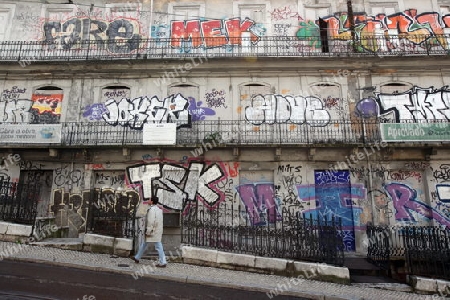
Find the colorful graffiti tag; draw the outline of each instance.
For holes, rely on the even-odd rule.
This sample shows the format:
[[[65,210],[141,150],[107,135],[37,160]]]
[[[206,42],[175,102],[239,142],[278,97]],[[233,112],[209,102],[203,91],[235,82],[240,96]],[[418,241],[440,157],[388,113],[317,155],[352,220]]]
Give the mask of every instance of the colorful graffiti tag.
[[[59,123],[61,114],[61,109],[63,94],[33,94],[31,99],[33,103],[30,111],[32,115],[32,119],[31,123],[40,124],[44,123],[49,124],[54,124]]]
[[[417,196],[417,191],[405,184],[401,183],[391,183],[385,185],[384,188],[392,200],[396,210],[395,217],[397,221],[418,222],[417,217],[425,218],[429,220],[433,220],[443,226],[450,228],[450,219],[439,211],[427,204],[420,201]]]
[[[256,184],[250,183],[248,184],[239,185],[236,189],[242,201],[246,208],[250,222],[253,226],[258,226],[275,223],[276,221],[280,221],[282,218],[279,205],[275,200],[274,183],[264,183]]]
[[[370,16],[365,13],[354,13],[355,32],[360,45],[363,49],[371,51],[388,50],[394,50],[400,47],[407,47],[414,49],[416,45],[423,46],[438,45],[445,49],[448,49],[448,42],[444,36],[444,28],[450,28],[450,15],[442,15],[436,12],[427,12],[418,14],[416,9],[410,9],[397,13],[391,15],[381,14],[374,16]],[[350,23],[347,12],[339,12],[332,15],[321,18],[326,24],[329,37],[333,39],[338,39],[347,41],[351,40]],[[399,35],[406,41],[402,41],[403,45],[399,43],[397,37],[389,37],[389,35]],[[382,37],[387,34],[385,42],[382,38],[374,40],[373,37],[378,36]],[[319,36],[316,31],[317,42],[320,43]],[[300,28],[298,34],[306,29]]]
[[[304,217],[310,217],[322,219],[326,218],[329,222],[334,218],[340,218],[342,222],[342,227],[345,232],[344,239],[345,251],[355,251],[355,228],[361,228],[360,216],[362,212],[362,208],[358,206],[359,200],[366,198],[366,189],[361,185],[350,185],[350,172],[345,170],[335,171],[328,170],[326,171],[315,171],[315,184],[305,185],[298,185],[298,194],[301,201],[313,201],[315,205],[310,205],[311,209],[303,211]]]
[[[233,19],[219,20],[198,20],[172,21],[170,30],[171,46],[174,48],[198,48],[203,47],[207,48],[220,47],[227,45],[241,45],[244,34],[242,33],[249,33],[251,42],[256,43],[260,37],[259,32],[255,25],[254,21],[247,18],[243,20],[239,18],[231,18]]]

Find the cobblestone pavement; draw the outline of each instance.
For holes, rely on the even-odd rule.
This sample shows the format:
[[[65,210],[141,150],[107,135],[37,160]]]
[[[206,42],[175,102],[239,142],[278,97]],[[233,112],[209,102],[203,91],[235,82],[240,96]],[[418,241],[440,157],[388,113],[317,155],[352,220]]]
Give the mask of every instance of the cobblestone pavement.
[[[6,242],[0,242],[0,258],[24,261],[42,262],[57,265],[61,265],[99,271],[118,272],[132,276],[137,280],[143,277],[155,277],[162,279],[219,286],[267,292],[268,298],[273,298],[278,294],[288,295],[318,299],[372,299],[376,300],[405,299],[444,299],[436,296],[428,296],[405,292],[381,289],[363,285],[346,285],[296,278],[289,278],[281,276],[261,274],[192,265],[181,263],[169,263],[166,268],[154,268],[155,261],[144,259],[139,264],[135,264],[130,258],[119,257],[106,254],[99,254],[39,246],[23,245]]]

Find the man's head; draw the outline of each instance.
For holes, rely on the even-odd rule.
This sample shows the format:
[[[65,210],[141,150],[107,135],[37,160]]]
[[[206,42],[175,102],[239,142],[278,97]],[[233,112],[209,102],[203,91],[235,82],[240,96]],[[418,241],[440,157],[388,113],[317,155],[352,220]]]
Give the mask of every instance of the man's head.
[[[152,196],[150,200],[153,205],[155,205],[159,203],[159,201],[158,197],[154,196]]]

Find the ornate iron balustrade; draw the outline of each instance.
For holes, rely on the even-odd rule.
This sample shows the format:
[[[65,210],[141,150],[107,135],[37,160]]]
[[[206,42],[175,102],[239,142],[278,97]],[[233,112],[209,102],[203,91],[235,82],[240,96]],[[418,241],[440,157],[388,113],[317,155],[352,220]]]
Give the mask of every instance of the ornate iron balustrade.
[[[176,145],[195,147],[203,151],[220,146],[283,145],[371,145],[385,141],[414,143],[429,142],[450,142],[450,123],[446,121],[430,121],[418,123],[412,120],[403,120],[399,123],[373,119],[367,120],[361,119],[356,121],[348,120],[329,120],[326,124],[298,122],[269,124],[265,123],[256,125],[244,120],[204,120],[188,124],[180,124],[176,131]],[[52,146],[85,147],[94,146],[135,146],[143,144],[143,133],[142,126],[135,124],[137,129],[132,128],[127,124],[114,126],[103,122],[72,122],[61,124],[61,142],[41,145]],[[19,143],[10,143],[0,140],[0,145],[16,145]],[[34,124],[25,124],[30,127]],[[414,133],[411,139],[410,132]],[[430,136],[434,139],[426,139]],[[6,127],[8,123],[3,123]]]
[[[324,40],[317,36],[261,36],[258,41],[251,41],[246,38],[230,39],[224,44],[218,44],[216,38],[190,38],[189,40],[170,38],[143,39],[136,41],[131,45],[125,39],[121,42],[113,40],[99,42],[94,40],[65,43],[65,41],[51,44],[43,41],[16,41],[0,42],[0,60],[7,61],[18,61],[25,65],[35,61],[76,61],[99,60],[132,59],[132,60],[149,59],[196,57],[204,56],[205,58],[222,57],[246,57],[250,56],[265,57],[303,57],[370,56],[438,55],[448,55],[450,35],[414,35],[414,41],[400,35],[382,35],[367,35],[356,40],[329,37],[328,39]],[[209,48],[204,45],[215,45]]]
[[[105,192],[100,190],[95,189],[91,191],[91,199],[89,207],[89,212],[87,230],[89,232],[117,237],[135,238],[136,234],[135,222],[136,218],[136,208],[138,204],[135,198],[131,197],[127,194],[117,193],[112,193],[110,190]]]
[[[250,212],[239,205],[223,203],[214,209],[198,204],[188,205],[184,211],[182,219],[182,243],[202,247],[218,249],[229,252],[242,253],[268,257],[289,258],[297,260],[304,260],[329,263],[336,265],[343,265],[344,256],[343,251],[344,247],[340,220],[317,220],[301,218],[298,207],[283,208],[281,212],[274,208],[266,209],[263,213]]]
[[[176,138],[177,145],[190,146],[200,146],[212,148],[221,145],[271,145],[320,144],[362,144],[380,141],[379,124],[374,122],[355,122],[343,120],[331,120],[327,125],[315,127],[308,124],[262,124],[257,126],[244,121],[226,121],[222,120],[212,121],[193,122],[189,127],[181,127],[177,129]],[[64,123],[62,127],[62,145],[67,146],[129,145],[143,145],[143,131],[132,129],[127,126],[112,126],[105,123],[91,123]]]
[[[37,214],[37,204],[39,200],[40,186],[37,184],[25,184],[6,181],[0,181],[0,220],[29,225],[34,225]]]
[[[405,260],[408,273],[411,275],[419,275],[446,279],[450,279],[450,230],[441,227],[425,226],[367,226],[367,233],[369,242],[368,251],[368,259],[374,263],[388,270],[390,262],[395,259]]]

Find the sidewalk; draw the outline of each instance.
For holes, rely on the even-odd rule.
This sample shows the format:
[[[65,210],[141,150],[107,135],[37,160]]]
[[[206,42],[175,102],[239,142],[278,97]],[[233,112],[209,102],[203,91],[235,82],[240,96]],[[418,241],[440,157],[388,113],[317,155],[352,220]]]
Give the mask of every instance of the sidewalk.
[[[0,242],[0,254],[9,253],[4,259],[46,263],[56,265],[80,268],[98,271],[116,272],[132,276],[137,280],[143,277],[148,278],[156,277],[162,279],[183,282],[259,291],[267,293],[269,300],[280,294],[316,299],[372,299],[376,300],[383,299],[445,299],[434,296],[428,296],[399,291],[387,290],[362,284],[356,285],[344,285],[272,275],[268,275],[246,272],[199,266],[173,262],[168,264],[167,268],[153,268],[154,260],[142,259],[140,263],[136,264],[129,258],[112,256],[108,254],[97,254],[39,246],[23,245],[6,242]]]

